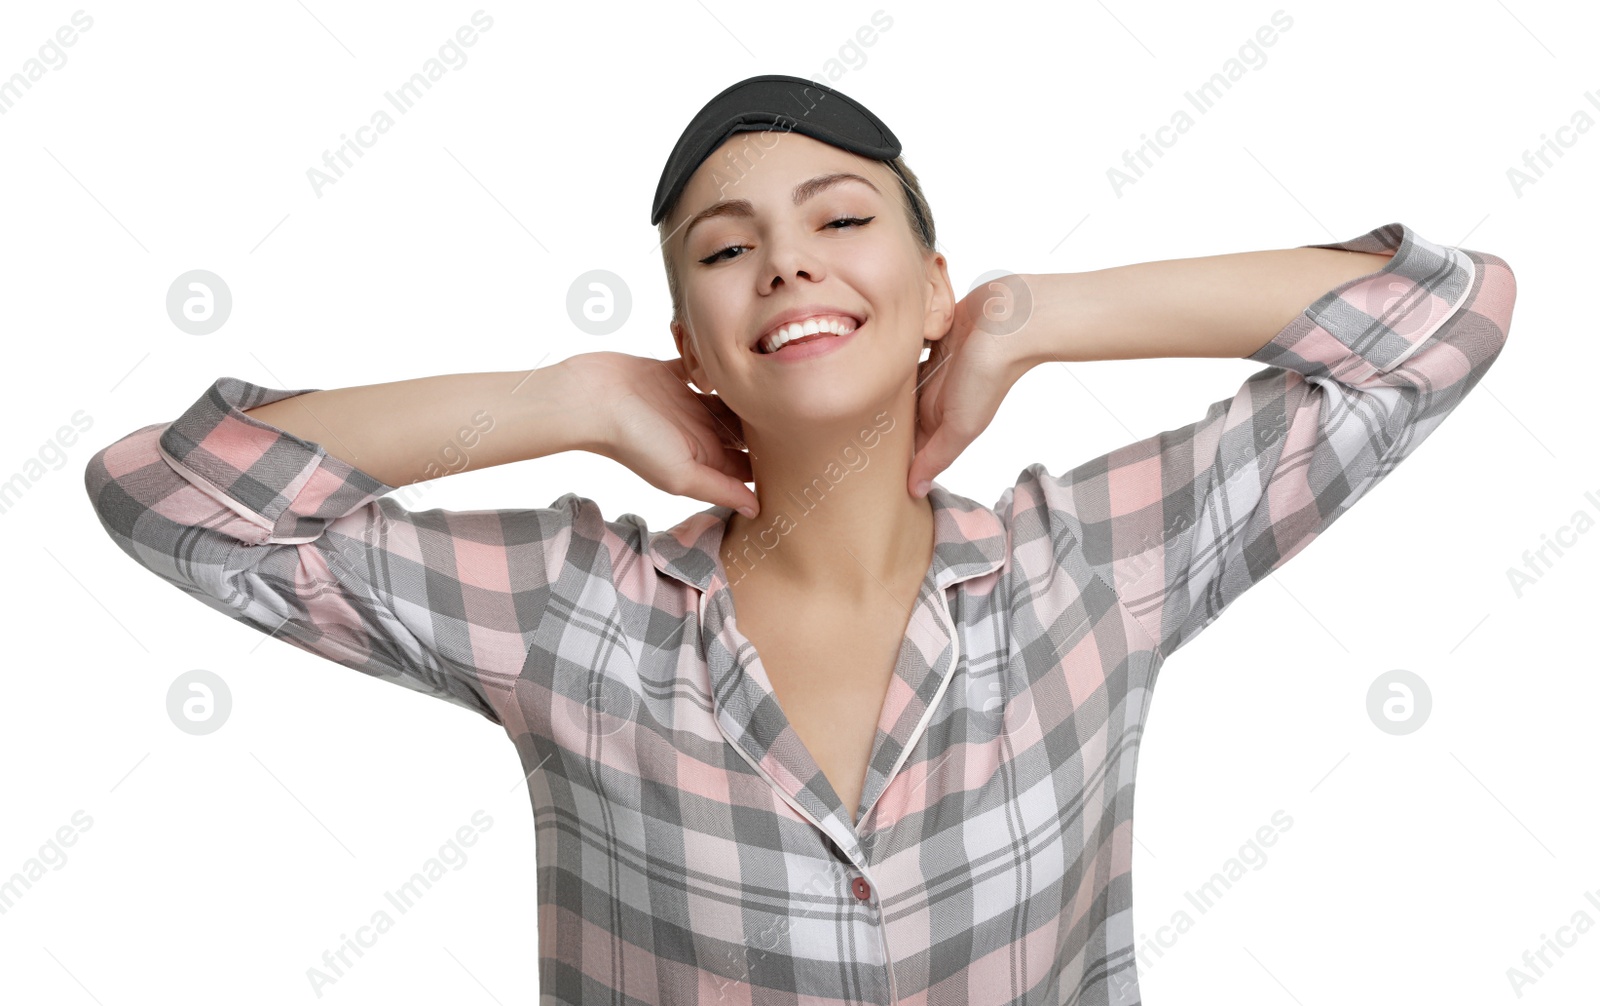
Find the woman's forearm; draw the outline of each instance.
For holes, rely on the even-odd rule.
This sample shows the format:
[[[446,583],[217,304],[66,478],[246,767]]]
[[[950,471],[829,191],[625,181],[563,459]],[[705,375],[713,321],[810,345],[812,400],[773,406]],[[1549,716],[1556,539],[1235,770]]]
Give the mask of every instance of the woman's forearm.
[[[1052,360],[1075,361],[1172,357],[1246,357],[1267,343],[1304,308],[1330,289],[1385,267],[1388,255],[1321,248],[1296,248],[1139,263],[1080,273],[1033,274],[1022,277],[1032,298],[1031,315],[1019,330],[1002,338],[1017,340],[1014,350],[1027,368]]]
[[[575,374],[563,361],[530,371],[453,374],[305,393],[247,410],[246,415],[322,446],[328,453],[393,487],[464,471],[596,446],[593,402],[585,401]]]

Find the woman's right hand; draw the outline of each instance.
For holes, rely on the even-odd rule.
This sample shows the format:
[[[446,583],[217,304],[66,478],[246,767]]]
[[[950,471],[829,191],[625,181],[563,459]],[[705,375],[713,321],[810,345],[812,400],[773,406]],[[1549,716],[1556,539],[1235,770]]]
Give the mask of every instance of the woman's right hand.
[[[682,358],[665,361],[614,352],[596,352],[574,356],[563,362],[577,369],[592,386],[601,441],[593,450],[622,464],[661,490],[736,509],[748,508],[750,518],[758,512],[757,495],[744,483],[753,482],[749,454],[745,451],[741,419],[718,397],[691,389]]]

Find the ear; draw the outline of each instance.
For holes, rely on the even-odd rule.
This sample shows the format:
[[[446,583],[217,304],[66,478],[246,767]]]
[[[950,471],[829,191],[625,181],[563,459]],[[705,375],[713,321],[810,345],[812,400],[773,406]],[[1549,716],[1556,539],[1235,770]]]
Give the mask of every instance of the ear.
[[[956,300],[949,277],[946,259],[942,254],[924,249],[926,298],[924,332],[925,344],[942,340],[953,324]]]
[[[668,324],[679,356],[684,360],[685,370],[694,386],[704,393],[709,394],[714,392],[695,352],[693,340],[688,337],[685,327],[679,319],[675,318]]]

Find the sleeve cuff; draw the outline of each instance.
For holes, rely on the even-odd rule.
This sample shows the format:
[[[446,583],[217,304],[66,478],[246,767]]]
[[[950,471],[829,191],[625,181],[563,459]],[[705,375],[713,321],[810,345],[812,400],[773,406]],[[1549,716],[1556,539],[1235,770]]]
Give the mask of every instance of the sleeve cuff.
[[[1458,248],[1436,245],[1397,221],[1343,242],[1300,246],[1391,254],[1383,269],[1337,286],[1309,306],[1268,343],[1246,358],[1277,366],[1286,350],[1307,361],[1319,361],[1333,368],[1341,358],[1354,354],[1376,373],[1388,372],[1408,360],[1466,302],[1474,285],[1475,267],[1470,257]]]
[[[295,544],[315,540],[328,523],[395,489],[327,452],[325,448],[245,415],[244,410],[319,389],[285,390],[267,388],[233,377],[220,377],[186,410],[161,432],[158,443],[162,456],[177,472],[207,495],[262,530],[261,543]]]

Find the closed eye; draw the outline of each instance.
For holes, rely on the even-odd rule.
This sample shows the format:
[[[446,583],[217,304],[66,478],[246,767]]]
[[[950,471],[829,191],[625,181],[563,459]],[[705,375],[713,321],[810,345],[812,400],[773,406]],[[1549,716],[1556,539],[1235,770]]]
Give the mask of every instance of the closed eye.
[[[852,227],[864,226],[874,220],[876,216],[866,217],[841,217],[830,221],[824,226],[829,228],[844,229],[835,225],[846,225]],[[711,265],[719,261],[724,261],[723,254],[749,246],[734,244],[725,247],[700,260],[702,265]]]

